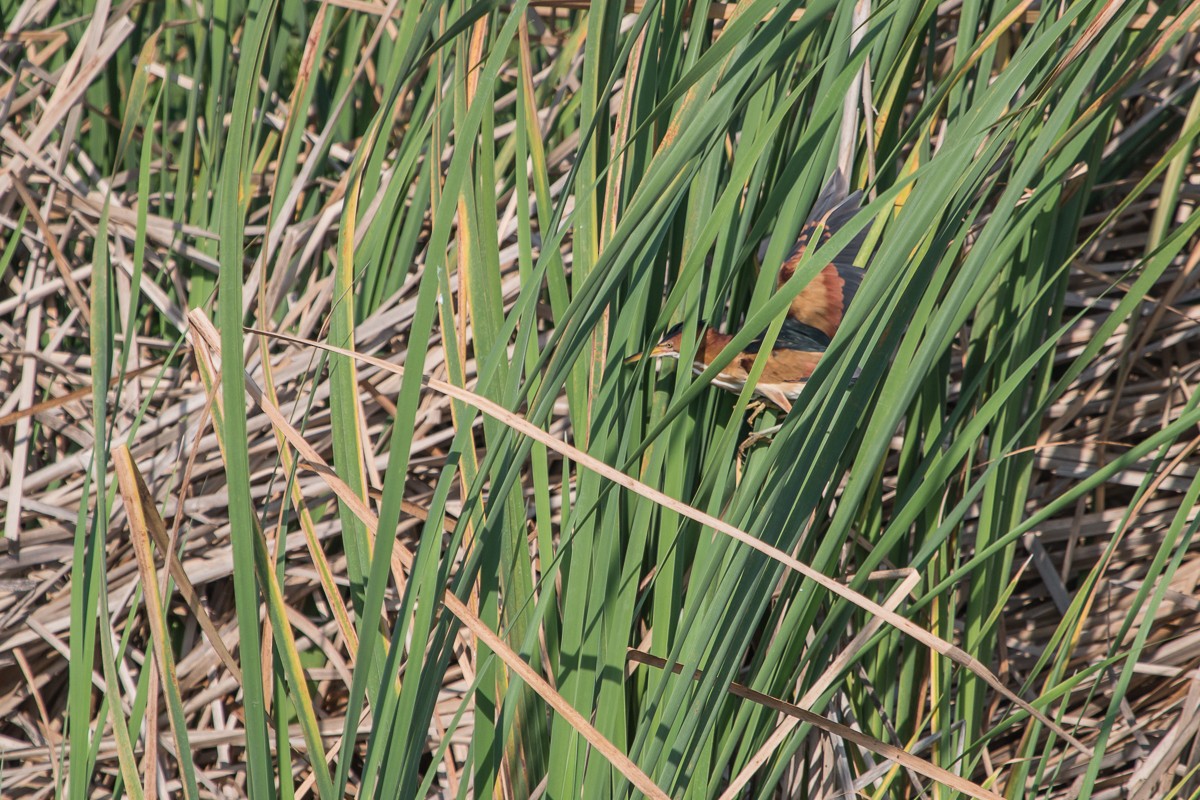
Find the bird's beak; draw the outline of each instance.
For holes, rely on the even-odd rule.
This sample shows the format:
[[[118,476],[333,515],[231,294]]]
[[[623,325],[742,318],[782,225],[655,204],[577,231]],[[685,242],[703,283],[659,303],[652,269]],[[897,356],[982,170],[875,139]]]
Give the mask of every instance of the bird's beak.
[[[624,364],[631,364],[636,363],[644,359],[651,359],[661,357],[672,352],[669,348],[660,343],[648,351],[630,356],[624,360]]]

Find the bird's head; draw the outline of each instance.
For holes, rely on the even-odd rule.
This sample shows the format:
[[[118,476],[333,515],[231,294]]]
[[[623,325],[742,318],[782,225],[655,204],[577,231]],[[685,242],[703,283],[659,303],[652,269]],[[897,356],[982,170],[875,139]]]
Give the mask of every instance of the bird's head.
[[[681,323],[669,329],[658,343],[648,351],[636,354],[626,359],[624,363],[628,364],[635,363],[645,358],[650,359],[668,357],[679,358],[685,325]]]

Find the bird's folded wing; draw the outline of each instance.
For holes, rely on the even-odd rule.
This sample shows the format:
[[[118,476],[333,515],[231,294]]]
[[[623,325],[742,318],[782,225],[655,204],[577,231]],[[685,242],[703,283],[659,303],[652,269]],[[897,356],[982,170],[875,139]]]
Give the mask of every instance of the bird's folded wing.
[[[841,323],[847,308],[861,284],[863,270],[853,265],[866,240],[865,229],[831,259],[792,302],[789,313],[793,319],[817,329],[831,338]],[[793,251],[781,267],[777,284],[780,289],[790,279],[814,236],[820,231],[820,243],[826,242],[858,212],[862,196],[861,190],[846,195],[846,180],[836,171],[818,197],[808,220],[802,228]]]

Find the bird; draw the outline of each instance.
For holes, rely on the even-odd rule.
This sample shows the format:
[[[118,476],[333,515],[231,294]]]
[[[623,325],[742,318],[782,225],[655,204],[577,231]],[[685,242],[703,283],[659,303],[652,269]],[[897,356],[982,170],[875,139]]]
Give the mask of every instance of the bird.
[[[865,271],[853,264],[865,242],[865,231],[858,234],[822,268],[791,302],[781,328],[753,392],[787,413],[827,349],[860,285]],[[792,277],[815,234],[820,230],[820,243],[827,242],[856,214],[861,203],[862,191],[847,193],[847,180],[836,170],[820,193],[791,253],[781,266],[777,280],[777,289],[781,289]],[[740,352],[713,378],[712,385],[739,393],[744,387],[754,362],[762,347],[763,337],[758,337]],[[702,324],[698,329],[693,368],[696,375],[704,371],[734,337]],[[633,355],[624,361],[628,364],[647,358],[680,357],[685,325],[678,324],[666,332],[660,341],[647,352]]]
[[[763,398],[787,413],[829,345],[828,339],[817,329],[786,316],[753,391],[755,395]],[[741,392],[764,342],[760,336],[732,358],[711,381],[714,386],[735,392]],[[734,337],[719,332],[713,327],[700,325],[692,367],[696,374],[703,372]],[[661,341],[647,352],[630,356],[624,363],[635,363],[643,359],[680,358],[685,330],[684,324],[680,324],[667,331]]]

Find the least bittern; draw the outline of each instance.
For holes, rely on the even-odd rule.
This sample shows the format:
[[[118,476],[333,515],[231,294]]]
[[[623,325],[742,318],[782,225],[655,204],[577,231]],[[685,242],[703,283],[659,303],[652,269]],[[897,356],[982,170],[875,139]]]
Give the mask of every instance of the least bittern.
[[[754,388],[754,394],[763,398],[787,412],[816,367],[828,344],[821,332],[788,317],[784,322]],[[735,355],[713,379],[711,384],[735,392],[741,392],[764,342],[759,338]],[[696,374],[703,372],[734,337],[707,326],[699,335],[693,360],[693,369]],[[681,324],[669,330],[661,341],[648,352],[632,356],[624,363],[633,363],[644,358],[680,358],[685,327]]]
[[[787,413],[828,346],[860,284],[864,271],[853,263],[863,244],[865,232],[856,237],[829,261],[792,301],[786,317],[753,391]],[[828,240],[857,213],[862,192],[847,194],[846,179],[837,171],[820,194],[791,254],[781,267],[777,284],[780,289],[792,277],[814,234],[820,229],[822,243]],[[736,355],[711,382],[718,387],[737,392],[741,391],[762,345],[761,337]],[[733,337],[706,327],[699,337],[692,367],[697,374],[704,371]],[[679,357],[684,326],[678,325],[667,332],[662,340],[648,352],[630,357],[625,363],[632,363],[642,358]]]

